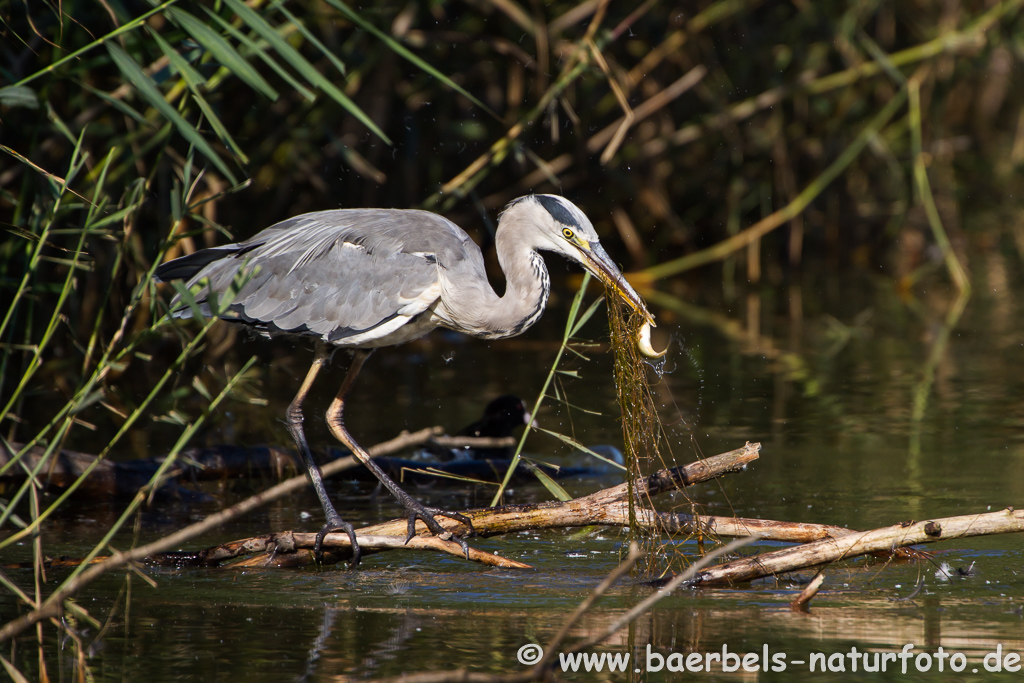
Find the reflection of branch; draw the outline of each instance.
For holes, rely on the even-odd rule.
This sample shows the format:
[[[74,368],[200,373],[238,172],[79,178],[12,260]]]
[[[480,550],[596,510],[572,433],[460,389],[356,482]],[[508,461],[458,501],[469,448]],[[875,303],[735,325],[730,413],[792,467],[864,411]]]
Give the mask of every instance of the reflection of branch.
[[[574,611],[564,622],[558,633],[550,640],[544,650],[544,654],[540,661],[534,666],[533,673],[539,673],[550,667],[555,658],[556,649],[567,636],[572,628],[608,590],[613,585],[630,571],[637,561],[643,554],[635,542],[631,542],[627,558],[608,574],[577,607]]]
[[[696,562],[685,572],[672,579],[669,583],[640,602],[594,636],[561,651],[557,649],[571,629],[615,582],[627,573],[642,555],[635,543],[631,545],[629,556],[599,584],[565,621],[562,627],[543,650],[543,656],[532,668],[516,674],[498,675],[457,670],[404,675],[399,678],[382,680],[406,683],[520,683],[549,679],[559,653],[572,653],[591,648],[610,637],[650,610],[657,602],[671,594],[677,586],[688,580],[709,563],[718,557],[731,552],[753,541],[753,536],[736,540],[709,553]]]
[[[653,594],[639,603],[611,624],[601,633],[573,647],[573,651],[583,650],[591,647],[606,639],[622,628],[634,621],[651,608],[656,603],[673,592],[676,588],[697,576],[700,570],[718,557],[729,554],[736,550],[757,540],[757,537],[748,536],[743,538],[739,538],[706,554],[693,564],[685,571],[675,576]]]
[[[164,551],[215,528],[277,498],[308,485],[304,476],[290,479],[218,513],[213,514],[198,522],[153,542],[122,553],[117,553],[90,567],[53,592],[39,608],[4,625],[0,630],[0,642],[4,642],[32,624],[61,614],[63,601],[100,576],[105,573]],[[403,434],[395,439],[370,449],[371,456],[381,454],[381,450],[399,444],[405,447],[417,438],[427,439],[435,434],[435,429],[420,430],[414,434]],[[323,467],[324,476],[353,466],[345,463],[350,459],[342,458]]]
[[[969,282],[965,288],[960,290],[956,300],[947,314],[932,344],[927,361],[924,366],[921,381],[915,386],[911,422],[910,447],[911,455],[915,456],[915,462],[911,464],[916,467],[916,457],[920,452],[921,425],[928,402],[934,380],[936,368],[948,344],[951,333],[956,326],[963,313],[971,294]]]
[[[747,119],[757,112],[773,107],[794,93],[803,92],[813,95],[825,93],[883,73],[885,67],[878,61],[866,61],[857,66],[815,79],[811,71],[803,75],[796,84],[779,86],[732,105],[726,111],[709,116],[703,122],[686,125],[669,137],[660,136],[647,142],[641,150],[640,159],[646,159],[664,153],[671,146],[681,146],[702,138],[708,131],[717,130]],[[1010,0],[994,7],[962,30],[945,33],[927,42],[887,55],[886,66],[899,67],[906,66],[947,53],[977,49],[985,45],[984,34],[1004,16],[1020,6],[1022,0]],[[685,40],[684,33],[674,46],[677,50]]]
[[[909,95],[910,111],[909,120],[914,158],[913,173],[916,187],[934,237],[941,250],[951,278],[961,292],[969,295],[971,288],[969,280],[951,245],[938,213],[928,178],[922,144],[922,134],[920,100],[920,81],[915,77],[907,82]]]
[[[783,369],[788,379],[806,382],[814,379],[814,372],[807,360],[800,353],[783,350],[771,336],[759,333],[755,337],[744,323],[723,313],[687,302],[673,295],[653,289],[643,289],[644,299],[653,305],[675,312],[692,322],[710,327],[727,339],[740,345],[742,354],[756,354],[774,362],[779,367]]]
[[[910,108],[909,120],[914,158],[913,173],[918,196],[923,206],[936,243],[941,249],[949,275],[958,289],[958,296],[949,311],[934,341],[920,381],[915,388],[910,443],[910,452],[914,460],[911,464],[916,471],[917,467],[916,457],[920,454],[921,424],[934,380],[935,369],[948,344],[950,334],[958,322],[971,295],[971,285],[962,265],[954,252],[940,218],[934,199],[927,173],[922,145],[922,140],[919,80],[915,77],[908,81]]]

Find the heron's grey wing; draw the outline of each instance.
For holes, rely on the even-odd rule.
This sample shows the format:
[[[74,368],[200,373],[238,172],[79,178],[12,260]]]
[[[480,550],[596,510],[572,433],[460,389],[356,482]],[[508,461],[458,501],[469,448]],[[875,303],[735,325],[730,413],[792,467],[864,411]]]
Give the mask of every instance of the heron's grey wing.
[[[311,334],[339,344],[354,345],[384,336],[431,307],[440,295],[439,263],[481,260],[478,247],[456,225],[429,212],[382,210],[337,210],[303,215],[280,223],[237,245],[228,257],[206,264],[191,280],[190,285],[208,278],[209,285],[199,293],[204,302],[209,291],[226,292],[242,264],[251,275],[224,316],[271,331]]]

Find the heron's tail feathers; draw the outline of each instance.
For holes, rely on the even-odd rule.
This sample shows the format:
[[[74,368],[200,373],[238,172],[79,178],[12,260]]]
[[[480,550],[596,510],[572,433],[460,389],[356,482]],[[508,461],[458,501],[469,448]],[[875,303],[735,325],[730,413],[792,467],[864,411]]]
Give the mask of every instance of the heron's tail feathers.
[[[242,250],[237,243],[225,246],[203,249],[182,257],[169,261],[158,266],[155,276],[158,281],[165,282],[176,280],[190,280],[208,265],[216,261],[235,255]]]

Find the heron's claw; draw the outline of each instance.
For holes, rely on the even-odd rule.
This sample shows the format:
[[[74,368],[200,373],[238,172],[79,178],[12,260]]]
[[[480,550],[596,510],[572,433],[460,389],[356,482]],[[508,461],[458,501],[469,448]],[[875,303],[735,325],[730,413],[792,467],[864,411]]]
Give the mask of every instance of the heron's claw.
[[[469,547],[464,538],[445,528],[436,521],[433,515],[440,515],[460,522],[469,528],[471,535],[474,531],[472,521],[468,516],[435,508],[428,508],[412,500],[412,504],[407,506],[408,516],[408,523],[406,543],[415,536],[415,524],[417,519],[421,520],[435,536],[447,541],[453,541],[459,544],[463,551],[467,560],[470,560]]]
[[[342,530],[346,532],[350,538],[352,553],[352,558],[349,564],[349,568],[355,568],[359,563],[361,559],[361,551],[357,541],[354,527],[349,523],[344,521],[339,517],[335,515],[333,518],[329,517],[327,521],[317,534],[314,547],[314,558],[317,564],[322,564],[323,556],[322,544],[325,536],[329,533]]]

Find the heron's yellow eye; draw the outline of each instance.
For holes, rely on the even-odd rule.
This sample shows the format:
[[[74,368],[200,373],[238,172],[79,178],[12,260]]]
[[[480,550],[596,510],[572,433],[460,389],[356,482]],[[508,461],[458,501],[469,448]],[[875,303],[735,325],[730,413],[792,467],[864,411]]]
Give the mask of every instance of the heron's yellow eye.
[[[573,230],[567,227],[565,227],[562,231],[563,236],[567,239],[571,240],[574,236],[574,234]]]

